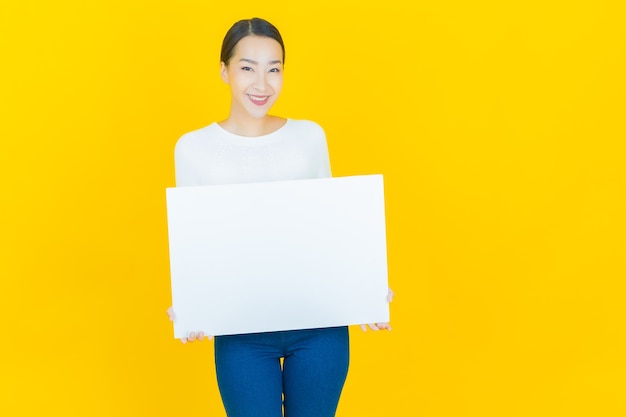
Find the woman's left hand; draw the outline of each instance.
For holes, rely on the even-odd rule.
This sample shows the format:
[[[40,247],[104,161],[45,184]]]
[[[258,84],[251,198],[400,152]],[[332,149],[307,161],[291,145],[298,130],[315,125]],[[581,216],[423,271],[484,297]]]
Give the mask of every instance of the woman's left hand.
[[[386,330],[391,331],[392,329],[389,323],[385,322],[386,323],[376,323],[364,324],[360,325],[360,326],[363,331],[367,331],[368,326],[371,330],[375,331],[382,330]],[[388,290],[387,298],[387,302],[391,303],[393,299],[394,295],[394,293],[390,287]]]

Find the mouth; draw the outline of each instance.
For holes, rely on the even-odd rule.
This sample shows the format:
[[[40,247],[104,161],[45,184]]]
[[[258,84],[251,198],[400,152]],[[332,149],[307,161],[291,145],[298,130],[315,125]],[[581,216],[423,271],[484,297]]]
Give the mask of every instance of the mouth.
[[[265,105],[269,100],[270,96],[260,96],[248,94],[248,97],[253,104],[260,106]]]

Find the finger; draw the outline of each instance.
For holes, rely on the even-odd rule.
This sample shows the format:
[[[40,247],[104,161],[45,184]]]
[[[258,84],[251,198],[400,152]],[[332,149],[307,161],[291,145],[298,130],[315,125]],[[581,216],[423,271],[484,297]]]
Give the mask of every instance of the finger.
[[[382,329],[390,331],[391,329],[391,327],[389,323],[378,323],[376,324],[379,329]]]
[[[361,323],[360,327],[363,332],[366,332],[367,330],[367,329],[366,325],[362,324]]]
[[[371,329],[375,331],[378,331],[379,329],[376,324],[368,324],[368,325],[370,328]]]
[[[214,336],[210,335],[208,336],[207,337],[207,338],[209,341],[213,339],[213,337]]]
[[[196,337],[196,336],[195,332],[190,332],[189,336],[188,337],[188,341],[191,342],[195,341]]]
[[[187,338],[181,338],[180,340],[182,344],[186,344],[187,342]]]
[[[175,317],[173,307],[169,307],[167,310],[168,318],[169,316],[170,321],[174,321],[175,319]]]
[[[197,334],[197,339],[200,341],[204,340],[204,334],[202,331]]]
[[[388,289],[387,301],[390,303],[391,303],[395,294],[391,288]]]

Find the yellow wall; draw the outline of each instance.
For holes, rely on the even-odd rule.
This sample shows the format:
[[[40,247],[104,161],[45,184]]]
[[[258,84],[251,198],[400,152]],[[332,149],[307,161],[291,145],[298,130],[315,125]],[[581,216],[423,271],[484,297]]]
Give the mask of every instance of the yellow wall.
[[[626,416],[626,310],[624,306],[626,269],[625,32],[623,2],[594,0],[449,1],[410,2],[318,1],[298,6],[292,1],[183,2],[125,1],[13,1],[0,4],[1,181],[0,300],[2,318],[0,416],[152,416],[191,411],[199,415],[224,416],[213,376],[212,343],[182,345],[174,340],[165,312],[170,302],[164,187],[174,185],[173,146],[179,135],[226,116],[228,91],[218,78],[220,38],[235,20],[259,15],[273,21],[282,31],[287,44],[286,88],[275,113],[316,120],[326,128],[335,176],[383,172],[386,180],[390,282],[398,295],[392,306],[393,331],[385,335],[352,329],[352,368],[337,416]]]

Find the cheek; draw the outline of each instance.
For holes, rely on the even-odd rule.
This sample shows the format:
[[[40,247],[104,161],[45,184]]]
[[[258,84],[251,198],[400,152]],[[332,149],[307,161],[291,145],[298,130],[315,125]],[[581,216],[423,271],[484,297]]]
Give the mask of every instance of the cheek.
[[[283,82],[283,77],[281,76],[275,78],[271,81],[273,89],[278,92],[278,91],[282,90]]]
[[[239,80],[239,82],[234,84],[231,84],[231,94],[234,96],[243,97],[249,92],[250,88],[250,84],[248,83],[242,82],[242,80]]]
[[[240,72],[234,72],[229,75],[229,84],[231,85],[231,89],[235,90],[239,90],[247,87],[251,83],[250,78],[247,74]]]

